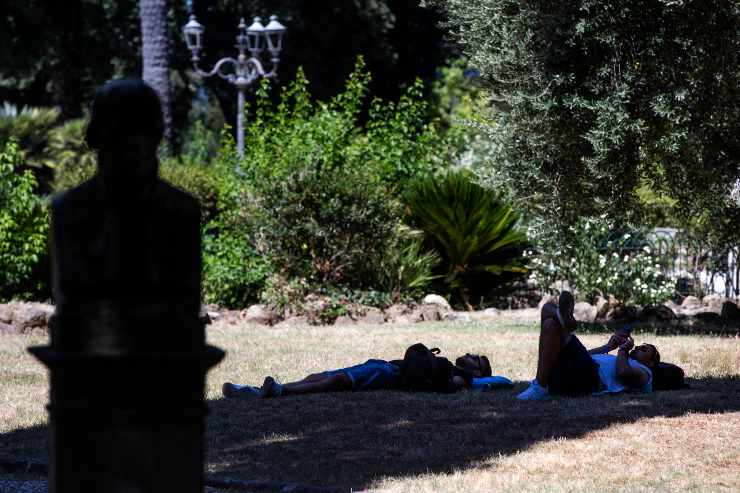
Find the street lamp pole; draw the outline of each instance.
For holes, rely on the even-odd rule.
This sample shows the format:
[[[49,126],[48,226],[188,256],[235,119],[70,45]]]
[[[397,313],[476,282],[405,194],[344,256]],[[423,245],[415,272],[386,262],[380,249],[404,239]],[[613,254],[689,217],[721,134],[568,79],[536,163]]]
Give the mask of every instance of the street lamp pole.
[[[269,78],[276,78],[283,38],[286,28],[279,23],[276,15],[270,16],[270,21],[266,26],[262,25],[260,17],[255,17],[252,24],[247,27],[242,17],[238,26],[239,33],[236,38],[236,47],[239,53],[236,59],[229,57],[220,59],[210,71],[204,71],[199,68],[200,52],[203,48],[202,37],[205,29],[196,19],[195,15],[191,14],[188,23],[182,28],[188,48],[192,54],[191,60],[196,73],[202,77],[209,77],[216,75],[226,80],[235,86],[237,90],[237,149],[240,159],[244,154],[244,101],[247,88],[260,77]],[[269,72],[265,70],[259,57],[265,49],[270,53],[271,68]],[[232,71],[223,71],[230,68]]]

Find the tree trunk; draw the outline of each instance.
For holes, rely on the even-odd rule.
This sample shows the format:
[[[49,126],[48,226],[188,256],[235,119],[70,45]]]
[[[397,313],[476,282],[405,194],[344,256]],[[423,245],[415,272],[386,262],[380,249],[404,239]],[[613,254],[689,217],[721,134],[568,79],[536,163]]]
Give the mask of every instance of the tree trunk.
[[[142,37],[142,45],[143,79],[156,90],[160,97],[161,101],[164,119],[164,136],[168,149],[167,153],[173,152],[172,111],[170,76],[170,41],[168,23],[169,0],[139,0]]]

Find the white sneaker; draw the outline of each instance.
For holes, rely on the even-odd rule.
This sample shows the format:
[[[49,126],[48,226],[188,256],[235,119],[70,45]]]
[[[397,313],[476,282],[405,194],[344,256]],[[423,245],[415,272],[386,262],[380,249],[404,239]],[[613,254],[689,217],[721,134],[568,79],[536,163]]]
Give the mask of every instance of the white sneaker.
[[[515,397],[519,400],[531,401],[532,400],[548,400],[550,396],[547,388],[540,385],[538,381],[535,378],[530,384],[528,388],[519,394]]]

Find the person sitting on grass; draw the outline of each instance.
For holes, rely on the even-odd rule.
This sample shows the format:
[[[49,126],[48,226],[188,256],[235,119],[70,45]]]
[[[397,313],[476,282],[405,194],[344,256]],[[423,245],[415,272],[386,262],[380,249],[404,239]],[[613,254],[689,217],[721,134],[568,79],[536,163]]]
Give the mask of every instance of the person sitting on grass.
[[[266,377],[261,387],[234,384],[230,382],[224,383],[222,389],[224,397],[231,398],[270,397],[351,390],[356,391],[391,389],[401,389],[400,379],[402,360],[387,361],[378,359],[370,359],[364,363],[349,367],[312,374],[299,381],[281,384],[270,376]],[[449,393],[471,387],[473,378],[491,376],[491,368],[488,357],[469,353],[456,359],[455,364],[451,369],[451,379],[435,391]]]
[[[552,395],[576,396],[604,392],[619,392],[627,389],[648,391],[652,390],[652,369],[660,362],[660,356],[656,347],[646,343],[633,349],[635,343],[630,336],[625,334],[614,334],[605,345],[588,351],[573,333],[576,324],[573,316],[574,298],[570,292],[564,290],[560,295],[558,305],[547,303],[542,307],[538,358],[536,378],[531,382],[528,388],[516,397],[520,400],[543,400]],[[619,347],[617,356],[605,354]]]

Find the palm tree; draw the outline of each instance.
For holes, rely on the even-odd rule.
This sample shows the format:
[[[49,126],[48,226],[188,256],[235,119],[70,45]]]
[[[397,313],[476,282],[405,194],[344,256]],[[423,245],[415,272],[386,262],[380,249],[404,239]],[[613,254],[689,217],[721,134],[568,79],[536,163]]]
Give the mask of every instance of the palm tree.
[[[164,119],[164,137],[170,152],[173,148],[172,118],[170,73],[170,40],[167,17],[169,8],[169,0],[140,0],[139,4],[142,35],[142,43],[143,79],[155,89],[160,96]]]
[[[416,227],[424,231],[427,241],[441,255],[446,271],[444,281],[458,294],[468,310],[473,310],[469,297],[470,286],[475,278],[485,275],[500,276],[505,273],[525,273],[527,269],[518,261],[527,236],[518,226],[518,215],[507,205],[499,201],[497,195],[475,183],[471,172],[460,168],[444,170],[435,175],[419,178],[410,184],[405,197],[407,218]]]

